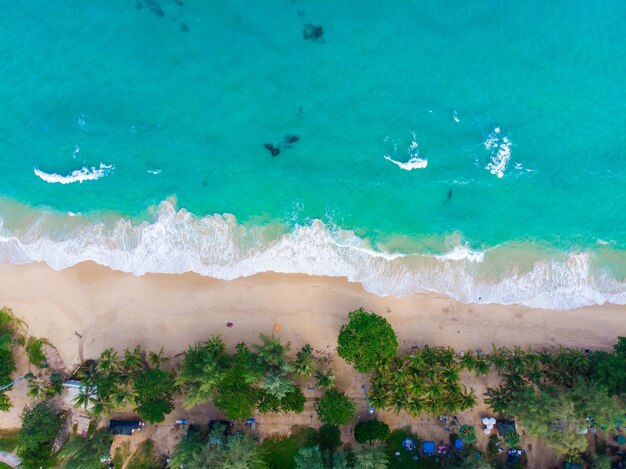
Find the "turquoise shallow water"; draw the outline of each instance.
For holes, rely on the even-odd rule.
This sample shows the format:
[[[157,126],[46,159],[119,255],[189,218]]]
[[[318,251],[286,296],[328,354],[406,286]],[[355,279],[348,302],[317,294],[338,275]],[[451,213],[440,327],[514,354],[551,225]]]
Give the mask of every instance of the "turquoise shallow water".
[[[4,263],[43,260],[58,269],[86,259],[135,273],[191,271],[226,279],[267,270],[345,276],[377,293],[402,295],[417,291],[439,291],[464,301],[517,303],[558,308],[606,302],[626,303],[626,66],[623,34],[626,6],[623,2],[478,2],[404,1],[372,2],[138,0],[33,2],[0,2],[0,164],[0,214],[3,218],[0,257]],[[302,37],[307,23],[324,28],[317,41]],[[290,134],[299,137],[288,149],[283,139]],[[281,148],[274,158],[264,144]]]

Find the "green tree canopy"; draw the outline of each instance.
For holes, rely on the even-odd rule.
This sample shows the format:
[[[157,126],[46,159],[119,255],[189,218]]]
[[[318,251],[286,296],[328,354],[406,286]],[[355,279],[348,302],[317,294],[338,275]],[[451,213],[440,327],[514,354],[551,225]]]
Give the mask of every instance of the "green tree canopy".
[[[189,469],[203,469],[207,468],[218,469],[266,469],[268,466],[256,441],[251,436],[244,434],[237,434],[215,438],[211,438],[209,442],[198,438],[183,439],[179,442],[171,459],[169,467],[177,468],[182,467]]]
[[[102,428],[97,430],[91,435],[87,437],[77,436],[71,437],[67,443],[62,447],[58,454],[58,460],[62,465],[61,467],[69,469],[97,469],[102,467],[101,457],[109,455],[112,441],[112,436],[106,428]]]
[[[355,460],[354,469],[385,469],[388,467],[389,459],[383,448],[378,446],[363,446],[354,452]]]
[[[350,312],[348,316],[349,322],[341,327],[338,339],[338,346],[337,350],[339,355],[354,366],[357,371],[365,373],[373,369],[377,364],[387,361],[397,353],[398,343],[395,333],[386,319],[373,313],[369,313],[362,309]]]
[[[371,420],[359,421],[356,426],[354,432],[355,440],[359,443],[363,444],[375,441],[383,441],[387,439],[390,433],[389,426],[385,423],[375,419]]]
[[[323,424],[319,429],[317,438],[318,438],[319,445],[322,450],[326,450],[335,451],[341,444],[341,436],[339,428],[337,425],[329,424]]]
[[[618,341],[614,346],[612,352],[598,351],[594,352],[590,355],[592,375],[592,379],[599,384],[607,387],[610,394],[619,396],[626,402],[626,337],[618,337]]]
[[[16,451],[22,462],[21,467],[25,469],[37,469],[50,467],[52,445],[56,437],[61,424],[61,415],[50,401],[44,400],[25,407],[20,416],[22,421],[22,425],[19,434],[17,447]]]
[[[166,415],[172,411],[174,407],[173,402],[173,392],[174,380],[171,375],[167,372],[158,368],[153,368],[139,373],[135,383],[136,401],[137,405],[136,410],[141,416],[145,420],[152,423],[157,423],[163,421]]]
[[[321,421],[324,423],[340,425],[350,423],[354,417],[356,409],[355,404],[342,392],[336,389],[331,389],[325,392],[323,396],[315,401],[314,407]]]

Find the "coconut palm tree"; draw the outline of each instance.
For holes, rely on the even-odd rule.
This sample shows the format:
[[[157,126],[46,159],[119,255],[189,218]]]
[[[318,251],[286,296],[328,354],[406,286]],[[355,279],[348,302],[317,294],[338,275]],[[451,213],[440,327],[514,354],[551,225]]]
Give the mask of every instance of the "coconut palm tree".
[[[449,368],[453,367],[456,363],[455,352],[451,347],[444,347],[439,350],[439,365],[445,368]]]
[[[278,399],[283,399],[293,388],[293,381],[289,379],[287,375],[280,372],[270,371],[261,383],[260,387],[267,393]]]
[[[424,403],[421,399],[410,399],[407,404],[406,409],[407,407],[407,410],[411,415],[416,416],[420,414],[424,411],[425,408]]]
[[[477,359],[473,352],[469,348],[464,354],[459,361],[459,366],[464,369],[468,371],[473,371],[475,368],[477,363]]]
[[[428,367],[432,367],[438,364],[439,355],[436,349],[429,346],[425,346],[422,350],[422,357],[423,361]]]
[[[118,352],[111,348],[106,348],[101,354],[97,364],[97,370],[105,374],[120,372],[123,366],[122,361],[119,356]]]
[[[331,369],[329,368],[325,370],[317,370],[315,373],[316,380],[315,382],[317,387],[323,388],[325,389],[329,389],[335,386],[336,381],[336,377]]]
[[[408,356],[410,366],[414,371],[418,372],[422,370],[427,365],[423,357],[421,350],[417,349],[412,354]]]
[[[280,340],[281,339],[274,336],[275,335],[269,336],[260,333],[261,344],[253,346],[257,352],[257,359],[261,365],[268,369],[275,368],[281,368],[284,364],[286,360],[286,354],[290,347],[290,343],[283,345]]]
[[[489,373],[490,369],[490,365],[488,361],[483,357],[478,357],[475,364],[475,368],[474,368],[476,376],[483,376]]]
[[[487,388],[484,401],[495,413],[500,414],[506,414],[509,406],[512,400],[512,395],[511,390],[501,385],[494,388]]]
[[[315,368],[313,358],[312,351],[312,347],[308,344],[307,344],[297,353],[296,360],[291,363],[291,366],[294,373],[305,378],[310,377],[313,373]]]
[[[451,366],[453,367],[449,367],[442,369],[439,373],[439,375],[441,379],[444,383],[453,383],[458,381],[459,380],[459,376],[456,366]]]
[[[362,469],[386,469],[388,465],[389,461],[388,457],[383,448],[378,446],[363,446],[354,451],[355,461],[355,468]]]
[[[508,363],[508,358],[511,352],[507,348],[503,347],[497,349],[494,343],[492,346],[493,351],[489,358],[491,364],[495,367],[498,372],[502,372],[506,368]]]
[[[226,346],[220,334],[216,334],[206,341],[199,346],[215,356],[222,354],[225,350]]]
[[[164,349],[162,346],[161,349],[157,352],[150,351],[148,355],[148,360],[153,368],[160,368],[161,365],[168,362],[169,358],[165,356]]]
[[[86,410],[90,405],[94,405],[98,401],[97,396],[97,389],[92,385],[88,383],[81,387],[78,394],[74,397],[73,402],[74,406]]]
[[[140,346],[138,344],[132,351],[128,349],[124,349],[123,368],[127,373],[132,375],[140,371],[144,368],[144,360],[145,354]]]
[[[28,383],[26,395],[30,398],[37,399],[43,397],[46,393],[45,387],[42,383],[37,381],[32,380]]]

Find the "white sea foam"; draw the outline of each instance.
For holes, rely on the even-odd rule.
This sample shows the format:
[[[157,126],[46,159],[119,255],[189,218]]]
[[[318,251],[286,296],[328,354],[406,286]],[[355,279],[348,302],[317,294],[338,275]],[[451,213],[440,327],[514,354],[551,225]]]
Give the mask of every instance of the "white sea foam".
[[[603,271],[594,269],[589,255],[584,253],[572,254],[561,259],[540,258],[524,270],[511,269],[508,273],[494,277],[489,274],[490,256],[510,258],[506,249],[499,255],[497,247],[485,252],[477,252],[460,245],[443,255],[407,254],[387,252],[371,245],[351,231],[331,227],[318,220],[288,230],[239,224],[232,215],[194,216],[184,209],[176,210],[171,202],[162,202],[158,208],[152,221],[135,224],[126,219],[120,219],[112,226],[87,221],[78,215],[72,219],[72,227],[65,233],[48,227],[49,217],[17,231],[9,231],[0,217],[0,262],[11,263],[45,262],[58,270],[89,260],[111,268],[140,275],[150,272],[167,273],[195,272],[202,275],[228,280],[267,271],[345,277],[350,281],[362,283],[365,289],[376,294],[402,296],[417,292],[438,292],[464,302],[520,304],[536,307],[563,309],[607,302],[626,305],[626,285]]]
[[[458,261],[463,260],[467,260],[471,262],[483,262],[484,258],[485,252],[481,251],[474,251],[466,246],[455,246],[451,251],[445,254],[439,255],[435,255],[434,257],[441,260],[453,260]]]
[[[497,126],[489,135],[483,143],[486,150],[488,150],[490,154],[490,160],[485,167],[490,173],[495,175],[499,178],[503,177],[511,155],[511,143],[508,137],[501,137],[500,134],[501,130]]]
[[[69,184],[77,182],[81,183],[87,181],[97,180],[109,174],[114,169],[114,165],[107,165],[103,163],[100,163],[99,167],[84,167],[78,170],[74,170],[68,175],[61,175],[54,173],[47,173],[35,167],[34,170],[34,174],[46,182],[51,183]]]
[[[153,170],[147,170],[148,173],[155,175],[157,175],[161,173],[161,170],[160,169],[157,169]]]
[[[453,118],[456,123],[459,123],[460,121],[460,119],[459,118],[456,110],[454,110],[453,114]]]
[[[409,158],[407,162],[402,162],[394,160],[390,155],[385,155],[384,158],[389,161],[390,161],[402,169],[408,171],[415,169],[421,169],[426,168],[428,164],[428,160],[423,158],[419,158],[419,151],[415,133],[412,133],[412,139],[407,149],[408,156]],[[395,152],[395,146],[394,149]]]

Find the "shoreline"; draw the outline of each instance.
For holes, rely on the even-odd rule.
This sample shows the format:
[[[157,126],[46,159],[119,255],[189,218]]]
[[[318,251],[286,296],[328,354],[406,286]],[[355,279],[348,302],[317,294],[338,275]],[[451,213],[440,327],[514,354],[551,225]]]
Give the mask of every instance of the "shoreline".
[[[91,262],[85,262],[58,272],[42,263],[21,265],[0,265],[0,305],[12,308],[15,314],[27,322],[29,335],[46,338],[57,348],[67,367],[97,355],[106,347],[121,349],[139,344],[150,350],[164,349],[170,355],[182,352],[191,344],[216,333],[221,334],[230,347],[241,341],[254,342],[260,333],[272,334],[274,322],[279,324],[281,339],[292,342],[292,351],[309,341],[316,349],[332,352],[336,344],[336,336],[349,311],[361,307],[385,316],[397,332],[402,349],[416,345],[447,345],[460,351],[470,348],[490,351],[491,344],[539,348],[563,346],[598,349],[610,348],[618,335],[626,334],[626,306],[609,304],[568,310],[546,310],[515,305],[465,304],[437,294],[415,294],[404,298],[380,297],[365,291],[360,284],[348,282],[345,278],[315,277],[306,275],[265,273],[229,281],[213,279],[194,274],[149,274],[138,276],[109,269]],[[227,321],[235,323],[233,329],[225,326]]]

